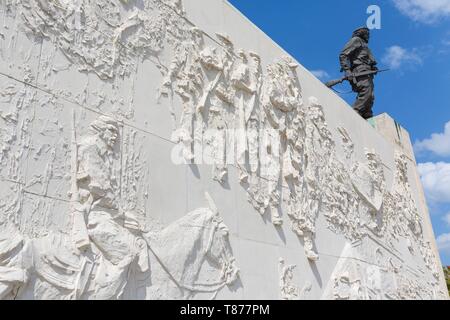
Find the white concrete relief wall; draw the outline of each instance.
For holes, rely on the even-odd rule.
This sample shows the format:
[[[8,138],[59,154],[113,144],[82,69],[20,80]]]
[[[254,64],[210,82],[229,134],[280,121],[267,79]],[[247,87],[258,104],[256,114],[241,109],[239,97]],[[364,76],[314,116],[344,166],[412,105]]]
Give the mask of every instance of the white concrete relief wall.
[[[0,8],[0,299],[430,299],[447,298],[429,221],[419,202],[413,161],[391,145],[308,72],[235,11],[228,3],[217,0],[103,0],[99,1],[31,0],[4,0]]]

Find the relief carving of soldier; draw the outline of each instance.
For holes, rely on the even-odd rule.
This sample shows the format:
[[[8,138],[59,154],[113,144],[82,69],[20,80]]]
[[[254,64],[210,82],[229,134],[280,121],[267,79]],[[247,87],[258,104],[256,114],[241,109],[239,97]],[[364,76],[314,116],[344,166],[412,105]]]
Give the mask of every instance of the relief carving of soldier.
[[[235,91],[235,99],[234,103],[236,110],[236,137],[237,161],[240,172],[240,178],[241,182],[247,181],[248,177],[248,173],[246,167],[246,155],[249,150],[248,136],[247,125],[252,113],[255,103],[256,92],[258,84],[255,80],[257,76],[253,73],[258,72],[249,60],[247,53],[242,49],[238,51],[238,53],[240,59],[236,61],[231,72],[231,83]]]
[[[90,134],[79,143],[77,179],[78,191],[80,195],[80,205],[84,207],[86,226],[91,248],[95,255],[103,258],[99,264],[101,268],[113,268],[114,272],[104,272],[113,276],[118,279],[104,279],[108,286],[116,286],[116,293],[120,294],[126,283],[126,269],[132,262],[137,261],[141,270],[145,272],[148,267],[148,254],[145,242],[124,226],[125,219],[133,219],[133,214],[122,212],[116,199],[120,199],[118,192],[119,188],[117,178],[114,174],[114,149],[119,137],[119,128],[116,121],[106,116],[101,116],[91,124]]]

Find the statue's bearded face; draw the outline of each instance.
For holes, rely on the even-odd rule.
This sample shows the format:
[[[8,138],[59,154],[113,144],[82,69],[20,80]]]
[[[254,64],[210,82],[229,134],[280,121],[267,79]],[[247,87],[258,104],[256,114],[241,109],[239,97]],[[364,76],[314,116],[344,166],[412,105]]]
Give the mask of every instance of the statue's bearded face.
[[[368,43],[370,39],[370,33],[367,31],[366,31],[361,34],[361,38],[363,39]]]
[[[113,126],[108,126],[108,128],[107,129],[103,131],[101,136],[102,138],[109,147],[113,148],[116,143],[118,139],[118,135],[117,128],[116,128]]]

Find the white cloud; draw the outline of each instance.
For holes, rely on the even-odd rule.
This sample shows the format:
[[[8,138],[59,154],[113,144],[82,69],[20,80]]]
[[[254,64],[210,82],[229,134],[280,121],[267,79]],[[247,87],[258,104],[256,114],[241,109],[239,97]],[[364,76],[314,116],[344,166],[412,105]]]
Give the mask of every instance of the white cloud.
[[[430,163],[422,163],[418,165],[418,169],[420,174],[423,186],[428,200],[434,203],[450,203],[450,163],[441,162],[435,163],[428,162]]]
[[[443,218],[443,219],[448,225],[449,227],[450,225],[450,212],[446,214]]]
[[[446,233],[448,234],[442,234],[439,236],[438,236],[436,241],[438,247],[441,252],[448,253],[450,254],[450,233]]]
[[[390,69],[399,69],[403,66],[408,65],[410,66],[422,64],[422,59],[417,52],[417,49],[408,50],[397,45],[395,45],[386,49],[386,52],[381,61],[386,65],[388,65]]]
[[[414,150],[418,153],[425,151],[429,151],[439,156],[445,157],[450,155],[450,121],[446,123],[443,133],[433,133],[430,138],[420,141],[416,141],[414,145]]]
[[[330,78],[330,76],[326,71],[322,70],[312,70],[311,73],[316,77],[321,80],[326,80]]]
[[[405,15],[409,17],[415,21],[426,23],[432,23],[441,18],[450,16],[450,0],[392,0],[397,8]]]

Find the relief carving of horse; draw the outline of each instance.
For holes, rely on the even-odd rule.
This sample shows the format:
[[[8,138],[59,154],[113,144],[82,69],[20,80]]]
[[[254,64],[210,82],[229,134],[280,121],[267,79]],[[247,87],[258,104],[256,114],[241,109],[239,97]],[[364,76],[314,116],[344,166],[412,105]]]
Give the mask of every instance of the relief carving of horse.
[[[142,234],[142,240],[148,248],[148,271],[142,272],[139,266],[142,261],[135,260],[130,263],[113,265],[96,250],[90,249],[82,253],[76,249],[69,235],[53,233],[38,239],[27,240],[26,251],[22,255],[31,257],[29,266],[24,268],[29,280],[20,287],[15,294],[16,299],[189,299],[200,293],[209,295],[213,299],[221,289],[232,284],[237,280],[239,270],[234,259],[228,237],[229,230],[220,217],[212,201],[207,194],[211,208],[202,208],[195,210],[158,232]]]

